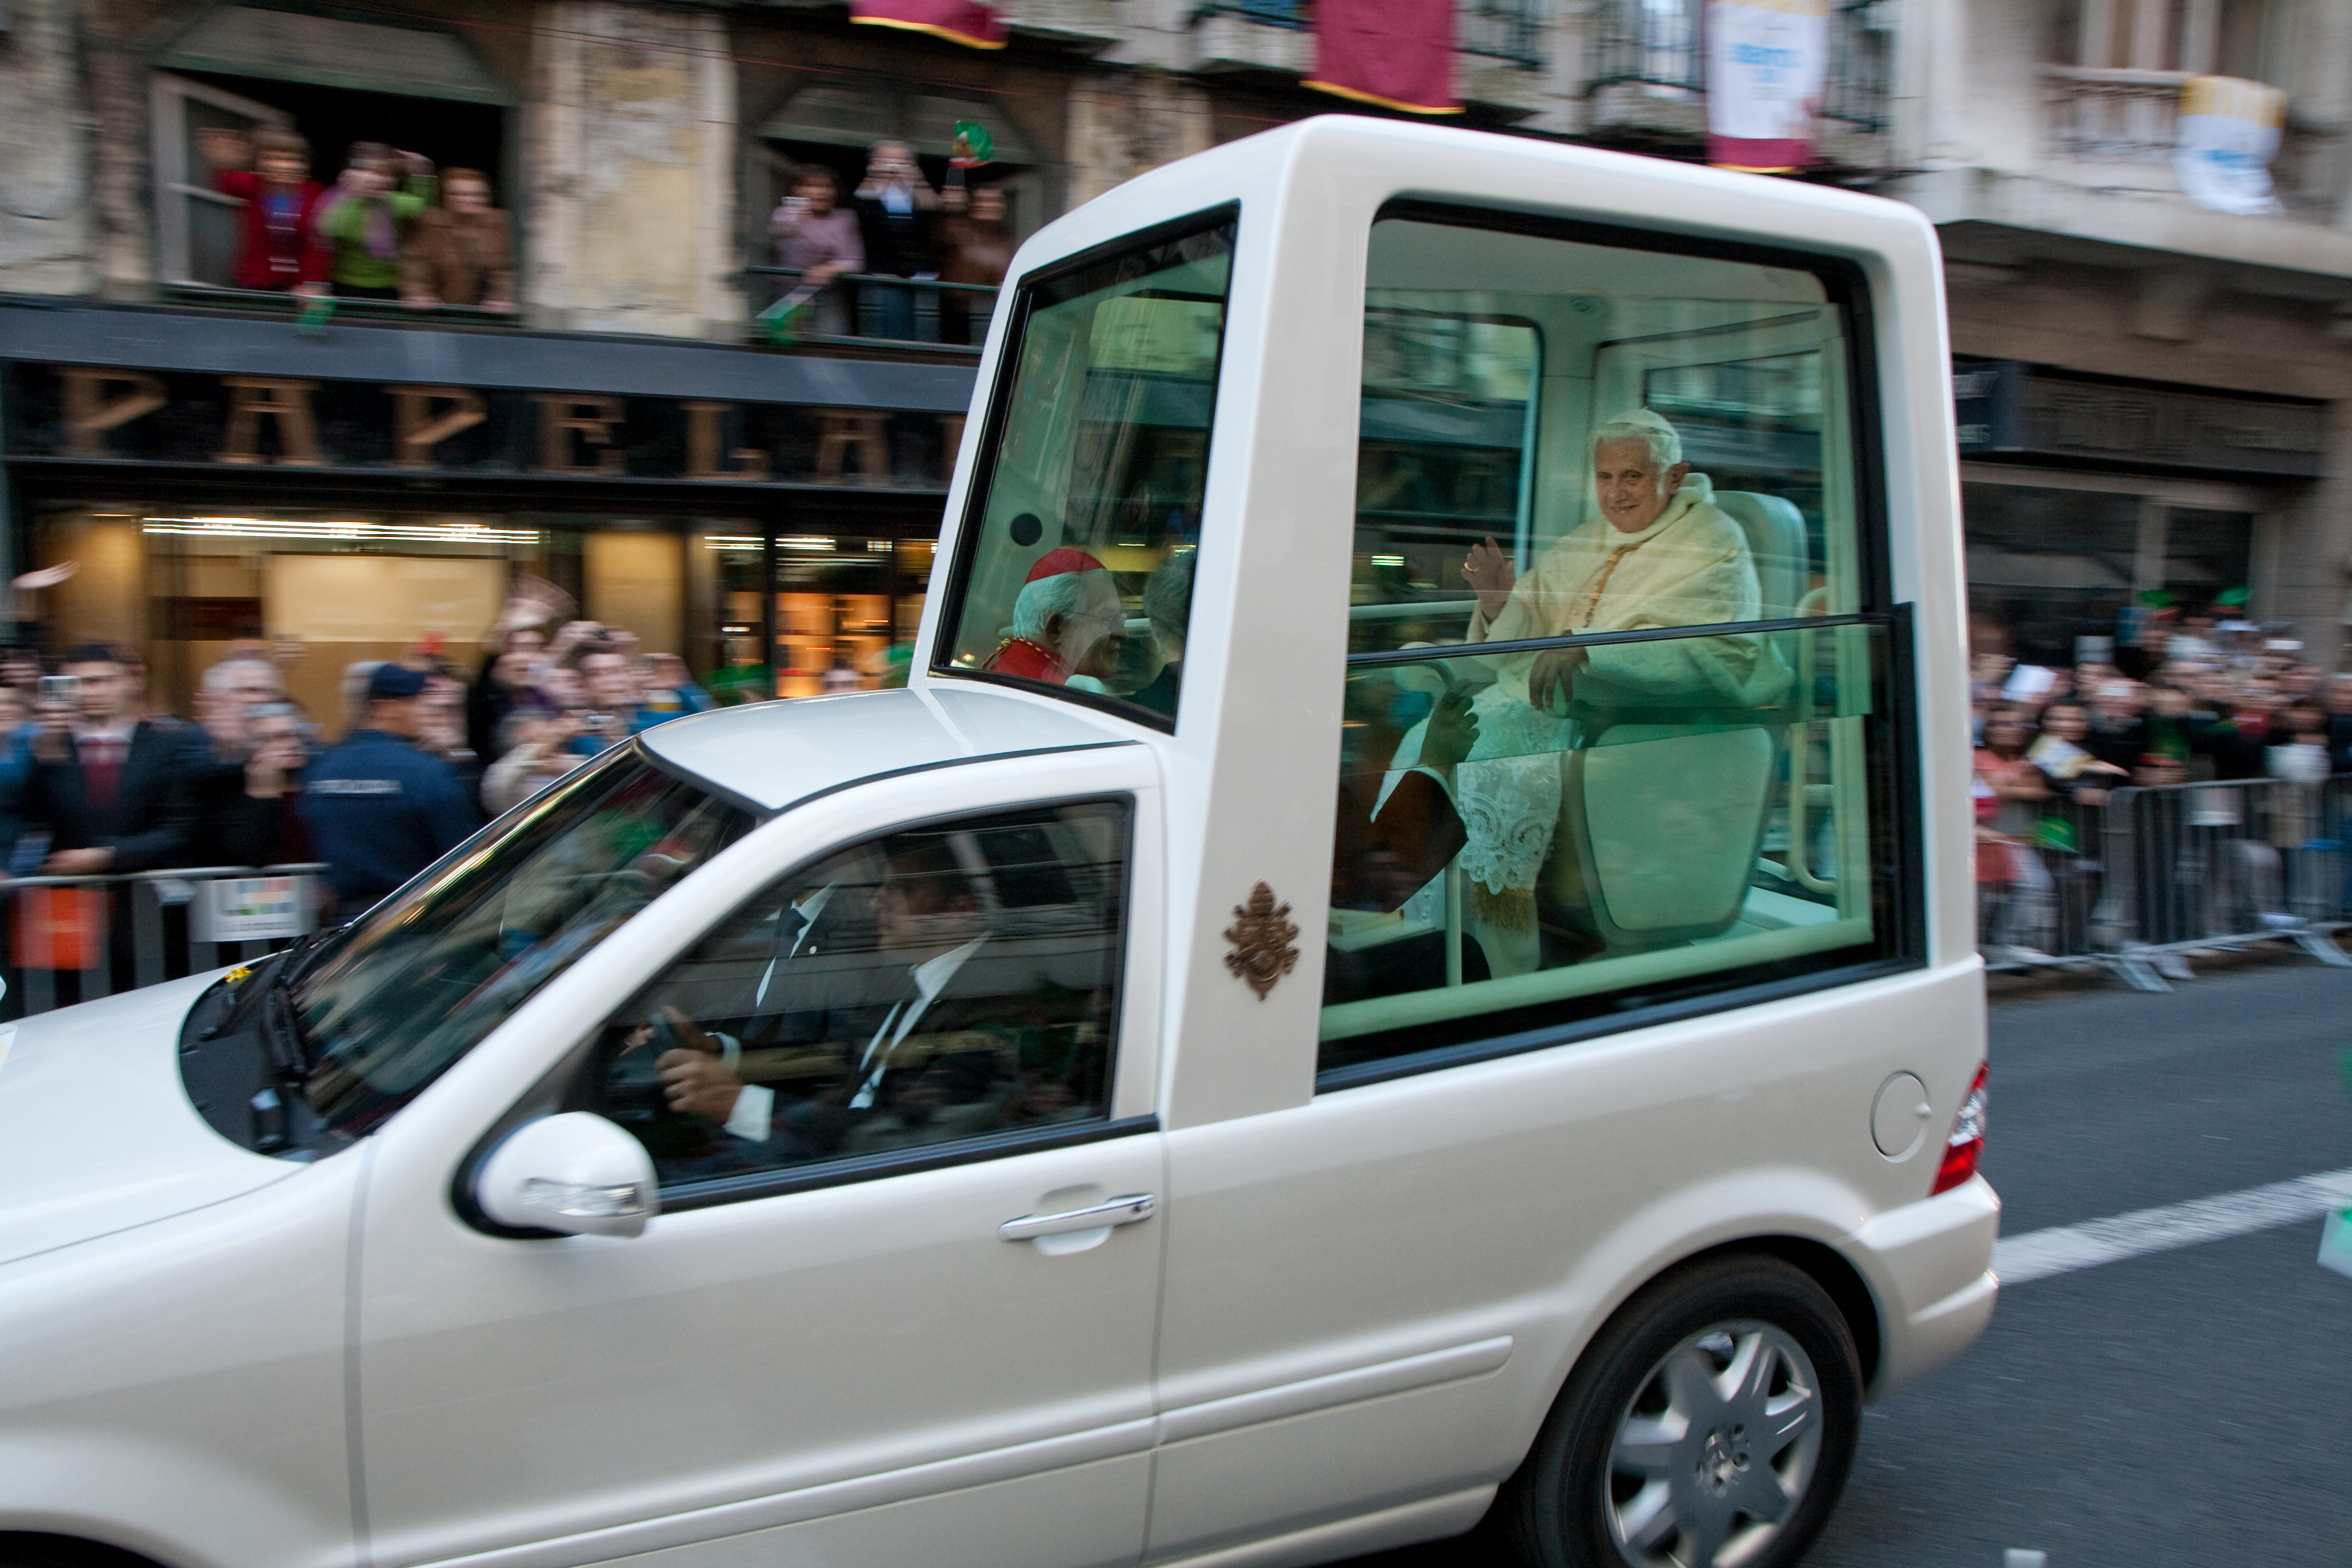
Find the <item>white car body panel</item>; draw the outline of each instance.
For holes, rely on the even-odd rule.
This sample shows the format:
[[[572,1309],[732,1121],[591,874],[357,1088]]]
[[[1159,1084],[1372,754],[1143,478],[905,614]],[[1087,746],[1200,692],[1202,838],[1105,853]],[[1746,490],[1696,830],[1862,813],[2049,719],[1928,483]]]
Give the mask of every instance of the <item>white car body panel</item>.
[[[215,1134],[181,1088],[175,1058],[178,1020],[213,977],[204,976],[147,988],[4,1026],[9,1040],[0,1051],[0,1265],[230,1199],[288,1176],[288,1164],[246,1152]]]
[[[1,1528],[82,1535],[185,1568],[456,1563],[542,1568],[625,1560],[686,1568],[773,1563],[1227,1568],[1321,1562],[1467,1529],[1517,1464],[1580,1351],[1630,1294],[1697,1252],[1761,1240],[1849,1272],[1882,1394],[1958,1353],[1990,1316],[1998,1200],[1980,1180],[1927,1199],[1937,1152],[1984,1052],[1957,708],[1966,686],[1951,414],[1934,230],[1910,208],[1841,192],[1577,149],[1360,119],[1324,119],[1226,146],[1129,182],[1032,237],[1006,280],[1149,226],[1237,201],[1239,226],[1180,720],[1172,734],[1043,695],[914,669],[910,689],[733,710],[663,724],[641,742],[660,761],[778,816],[629,920],[354,1149],[309,1166],[247,1153],[213,1133],[180,1090],[173,1042],[204,977],[25,1023],[0,1070]],[[1324,949],[1307,936],[1294,973],[1260,997],[1223,963],[1233,908],[1264,880],[1313,933],[1328,906],[1358,435],[1366,232],[1382,203],[1405,193],[1794,247],[1851,258],[1870,281],[1895,598],[1913,605],[1927,937],[1918,966],[1759,1003],[1321,1093],[1315,1087]],[[896,825],[992,806],[1114,793],[1136,801],[1127,968],[1112,1114],[1128,1134],[657,1215],[639,1238],[518,1239],[469,1226],[451,1202],[468,1159],[611,1009],[782,869]],[[1034,1204],[1153,1192],[1158,1215],[1060,1257],[992,1233]],[[1894,1162],[1871,1142],[1873,1097],[1895,1070],[1927,1084],[1932,1135]],[[1011,310],[998,310],[946,515],[961,518]],[[918,648],[937,641],[954,552],[940,551]]]

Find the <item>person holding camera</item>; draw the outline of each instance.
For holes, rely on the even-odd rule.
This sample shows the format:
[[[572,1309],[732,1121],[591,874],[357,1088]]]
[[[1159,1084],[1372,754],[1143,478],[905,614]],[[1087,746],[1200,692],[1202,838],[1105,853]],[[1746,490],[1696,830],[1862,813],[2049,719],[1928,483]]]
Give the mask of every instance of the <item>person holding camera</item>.
[[[866,177],[857,187],[852,203],[864,237],[863,252],[868,272],[912,279],[930,275],[931,216],[940,205],[940,196],[925,177],[908,144],[899,140],[884,140],[872,145]],[[916,338],[916,314],[913,290],[866,285],[876,308],[877,336],[909,342]]]

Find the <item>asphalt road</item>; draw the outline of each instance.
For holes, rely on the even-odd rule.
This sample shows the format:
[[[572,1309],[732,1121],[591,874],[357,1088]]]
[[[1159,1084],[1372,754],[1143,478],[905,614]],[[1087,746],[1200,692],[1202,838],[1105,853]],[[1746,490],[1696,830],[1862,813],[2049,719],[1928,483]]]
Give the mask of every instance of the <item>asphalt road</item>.
[[[2010,1547],[2045,1551],[2049,1568],[2209,1568],[2218,1564],[2341,1568],[2352,1552],[2352,1280],[2315,1265],[2321,1222],[2314,1219],[2010,1286],[1986,1337],[1957,1363],[1867,1412],[1858,1460],[1838,1514],[1806,1560],[1809,1568],[2000,1568]],[[2003,1197],[2006,1237],[2352,1167],[2352,1092],[2338,1058],[2352,1043],[2352,972],[2280,957],[2247,960],[2160,996],[2100,984],[1998,997],[1992,1014],[1992,1124],[1984,1169]],[[1457,1542],[1360,1558],[1349,1568],[1489,1568],[1486,1554]]]

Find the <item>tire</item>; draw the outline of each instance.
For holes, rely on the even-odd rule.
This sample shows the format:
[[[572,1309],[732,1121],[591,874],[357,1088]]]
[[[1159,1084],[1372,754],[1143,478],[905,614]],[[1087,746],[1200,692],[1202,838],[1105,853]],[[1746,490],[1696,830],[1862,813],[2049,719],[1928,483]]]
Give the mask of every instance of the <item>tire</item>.
[[[1606,1326],[1576,1366],[1520,1469],[1505,1487],[1491,1520],[1499,1539],[1527,1568],[1785,1568],[1797,1562],[1832,1512],[1849,1470],[1859,1431],[1863,1381],[1852,1331],[1835,1304],[1810,1276],[1779,1258],[1740,1253],[1700,1261],[1646,1286]]]

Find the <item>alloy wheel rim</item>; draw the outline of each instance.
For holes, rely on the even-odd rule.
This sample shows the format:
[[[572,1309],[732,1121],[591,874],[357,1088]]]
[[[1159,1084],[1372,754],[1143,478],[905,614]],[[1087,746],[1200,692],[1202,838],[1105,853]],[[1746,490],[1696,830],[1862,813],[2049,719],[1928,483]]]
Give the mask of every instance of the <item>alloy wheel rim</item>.
[[[1741,1320],[1713,1324],[1682,1342],[1654,1364],[1618,1419],[1601,1483],[1603,1510],[1618,1554],[1628,1568],[1734,1568],[1756,1561],[1777,1540],[1811,1484],[1823,1440],[1822,1397],[1813,1363],[1790,1334],[1766,1321]]]

